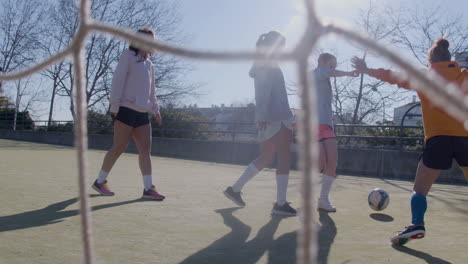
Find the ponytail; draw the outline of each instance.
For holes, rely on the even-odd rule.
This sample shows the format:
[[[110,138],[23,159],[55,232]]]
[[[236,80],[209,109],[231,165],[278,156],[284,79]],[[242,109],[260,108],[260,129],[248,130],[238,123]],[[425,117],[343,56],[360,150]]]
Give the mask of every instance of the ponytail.
[[[256,47],[260,47],[265,45],[265,42],[267,34],[264,34],[260,35],[260,36],[256,43]]]

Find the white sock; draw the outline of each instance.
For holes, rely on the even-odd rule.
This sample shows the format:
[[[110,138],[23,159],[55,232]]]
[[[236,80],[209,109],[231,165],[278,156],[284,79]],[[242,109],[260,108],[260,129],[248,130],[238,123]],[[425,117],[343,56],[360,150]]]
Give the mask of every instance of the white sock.
[[[102,183],[107,179],[109,172],[106,172],[102,170],[100,170],[97,180],[97,183],[101,184]]]
[[[281,206],[283,206],[286,202],[287,187],[288,187],[289,174],[278,174],[276,175],[277,189],[277,204]]]
[[[235,193],[236,192],[240,192],[244,185],[251,179],[256,175],[260,172],[259,171],[255,166],[253,163],[250,163],[241,176],[237,181],[232,187]]]
[[[335,179],[335,177],[326,175],[323,175],[322,180],[322,186],[320,195],[320,199],[323,200],[328,201],[328,196],[333,183]]]
[[[143,175],[143,181],[145,189],[146,190],[147,190],[151,189],[153,184],[152,183],[152,175]]]

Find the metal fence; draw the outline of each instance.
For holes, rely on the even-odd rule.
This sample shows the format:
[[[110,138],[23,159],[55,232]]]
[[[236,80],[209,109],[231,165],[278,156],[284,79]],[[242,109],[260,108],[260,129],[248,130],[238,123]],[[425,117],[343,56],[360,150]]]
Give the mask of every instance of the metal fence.
[[[338,144],[342,147],[353,148],[392,149],[419,150],[422,148],[424,141],[424,134],[423,127],[419,126],[404,126],[403,123],[399,125],[377,125],[335,124],[334,129],[337,135]],[[167,120],[163,122],[163,126],[159,127],[155,124],[152,125],[152,133],[154,137],[171,138],[180,138],[198,140],[231,141],[232,142],[255,142],[257,137],[257,131],[255,123],[241,122],[207,122],[185,121],[173,121]],[[54,121],[50,122],[43,120],[34,121],[25,119],[18,119],[16,125],[16,130],[44,131],[57,132],[72,132],[74,127],[74,121]],[[113,124],[111,120],[105,121],[94,121],[88,120],[88,132],[91,134],[112,134],[113,130]],[[0,128],[7,129],[13,129],[13,120],[2,120],[0,117]],[[298,131],[294,130],[295,139]]]
[[[331,34],[336,34],[367,48],[394,63],[405,71],[410,78],[416,90],[423,92],[428,98],[432,98],[435,106],[441,107],[468,128],[468,105],[462,92],[436,75],[425,73],[410,65],[407,59],[401,57],[387,48],[364,36],[351,30],[331,24],[326,25],[319,20],[314,0],[304,0],[306,27],[302,38],[291,51],[270,54],[264,50],[259,52],[246,52],[242,51],[224,52],[194,50],[175,46],[157,39],[151,40],[132,31],[104,23],[91,17],[91,0],[79,0],[77,7],[79,18],[79,28],[68,47],[49,58],[27,69],[17,72],[6,74],[0,74],[0,80],[12,80],[21,78],[43,69],[55,62],[63,59],[68,56],[72,56],[74,79],[74,101],[76,108],[75,141],[77,156],[79,177],[80,210],[84,256],[84,263],[89,264],[94,263],[94,256],[90,210],[90,204],[87,189],[88,185],[87,138],[87,116],[84,49],[86,41],[91,33],[97,31],[125,39],[144,47],[187,58],[210,60],[236,61],[245,60],[261,60],[292,61],[296,63],[297,68],[301,108],[304,112],[299,121],[301,147],[300,152],[302,169],[301,186],[301,197],[300,228],[298,232],[297,261],[301,264],[308,264],[317,263],[317,243],[316,226],[313,221],[314,211],[313,201],[314,197],[314,183],[313,178],[317,176],[318,155],[315,138],[317,127],[315,112],[313,111],[316,101],[313,84],[310,80],[308,59],[322,37]]]

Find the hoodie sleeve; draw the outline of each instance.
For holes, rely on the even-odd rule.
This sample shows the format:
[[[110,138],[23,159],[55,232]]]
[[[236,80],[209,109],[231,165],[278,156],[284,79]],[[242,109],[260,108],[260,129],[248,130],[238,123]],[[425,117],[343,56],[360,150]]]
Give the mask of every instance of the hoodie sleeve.
[[[378,69],[369,69],[368,71],[368,75],[385,82],[392,84],[396,84],[398,87],[411,90],[411,89],[409,81],[399,76],[402,76],[402,74],[397,72],[393,72],[393,71],[380,68]]]
[[[255,88],[255,99],[256,103],[255,112],[255,118],[256,122],[263,121],[267,121],[267,115],[269,110],[270,98],[272,89],[272,85],[271,81],[268,77],[268,70],[257,67],[259,66],[254,66],[250,72],[250,76],[254,78]]]
[[[159,113],[159,106],[157,102],[156,92],[155,79],[155,74],[154,67],[152,64],[151,71],[151,75],[150,100],[152,106],[152,110],[153,114],[155,114]]]
[[[110,111],[112,113],[117,113],[119,109],[122,96],[129,68],[129,64],[130,60],[129,56],[132,55],[128,51],[124,51],[120,56],[116,69],[114,72],[112,82],[110,98],[110,106],[111,104]]]

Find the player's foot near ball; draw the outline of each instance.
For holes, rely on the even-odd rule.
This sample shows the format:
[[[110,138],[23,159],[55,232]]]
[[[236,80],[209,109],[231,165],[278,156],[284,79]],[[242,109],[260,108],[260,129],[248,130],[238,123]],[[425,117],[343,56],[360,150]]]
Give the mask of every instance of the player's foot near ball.
[[[410,240],[415,239],[419,239],[424,238],[425,234],[425,229],[424,225],[412,225],[408,227],[405,228],[407,229],[403,231],[391,238],[391,243],[394,245],[403,245],[409,242]]]
[[[224,195],[229,199],[235,203],[237,205],[241,207],[245,207],[245,205],[246,205],[241,196],[241,192],[235,192],[232,187],[228,187],[224,192]]]
[[[152,187],[153,188],[146,190],[143,191],[142,199],[148,199],[157,201],[161,201],[165,199],[165,196],[162,194],[156,191],[155,187],[153,184]]]
[[[291,207],[289,202],[286,202],[282,205],[277,204],[279,203],[274,203],[274,205],[272,209],[272,214],[286,216],[296,216],[297,214],[297,210],[292,207]]]
[[[92,188],[100,194],[104,196],[113,196],[115,193],[110,190],[107,184],[107,180],[101,183],[98,183],[96,179],[92,186]]]
[[[318,210],[322,210],[328,212],[336,212],[336,207],[331,203],[330,203],[328,199],[319,199],[318,202]]]

